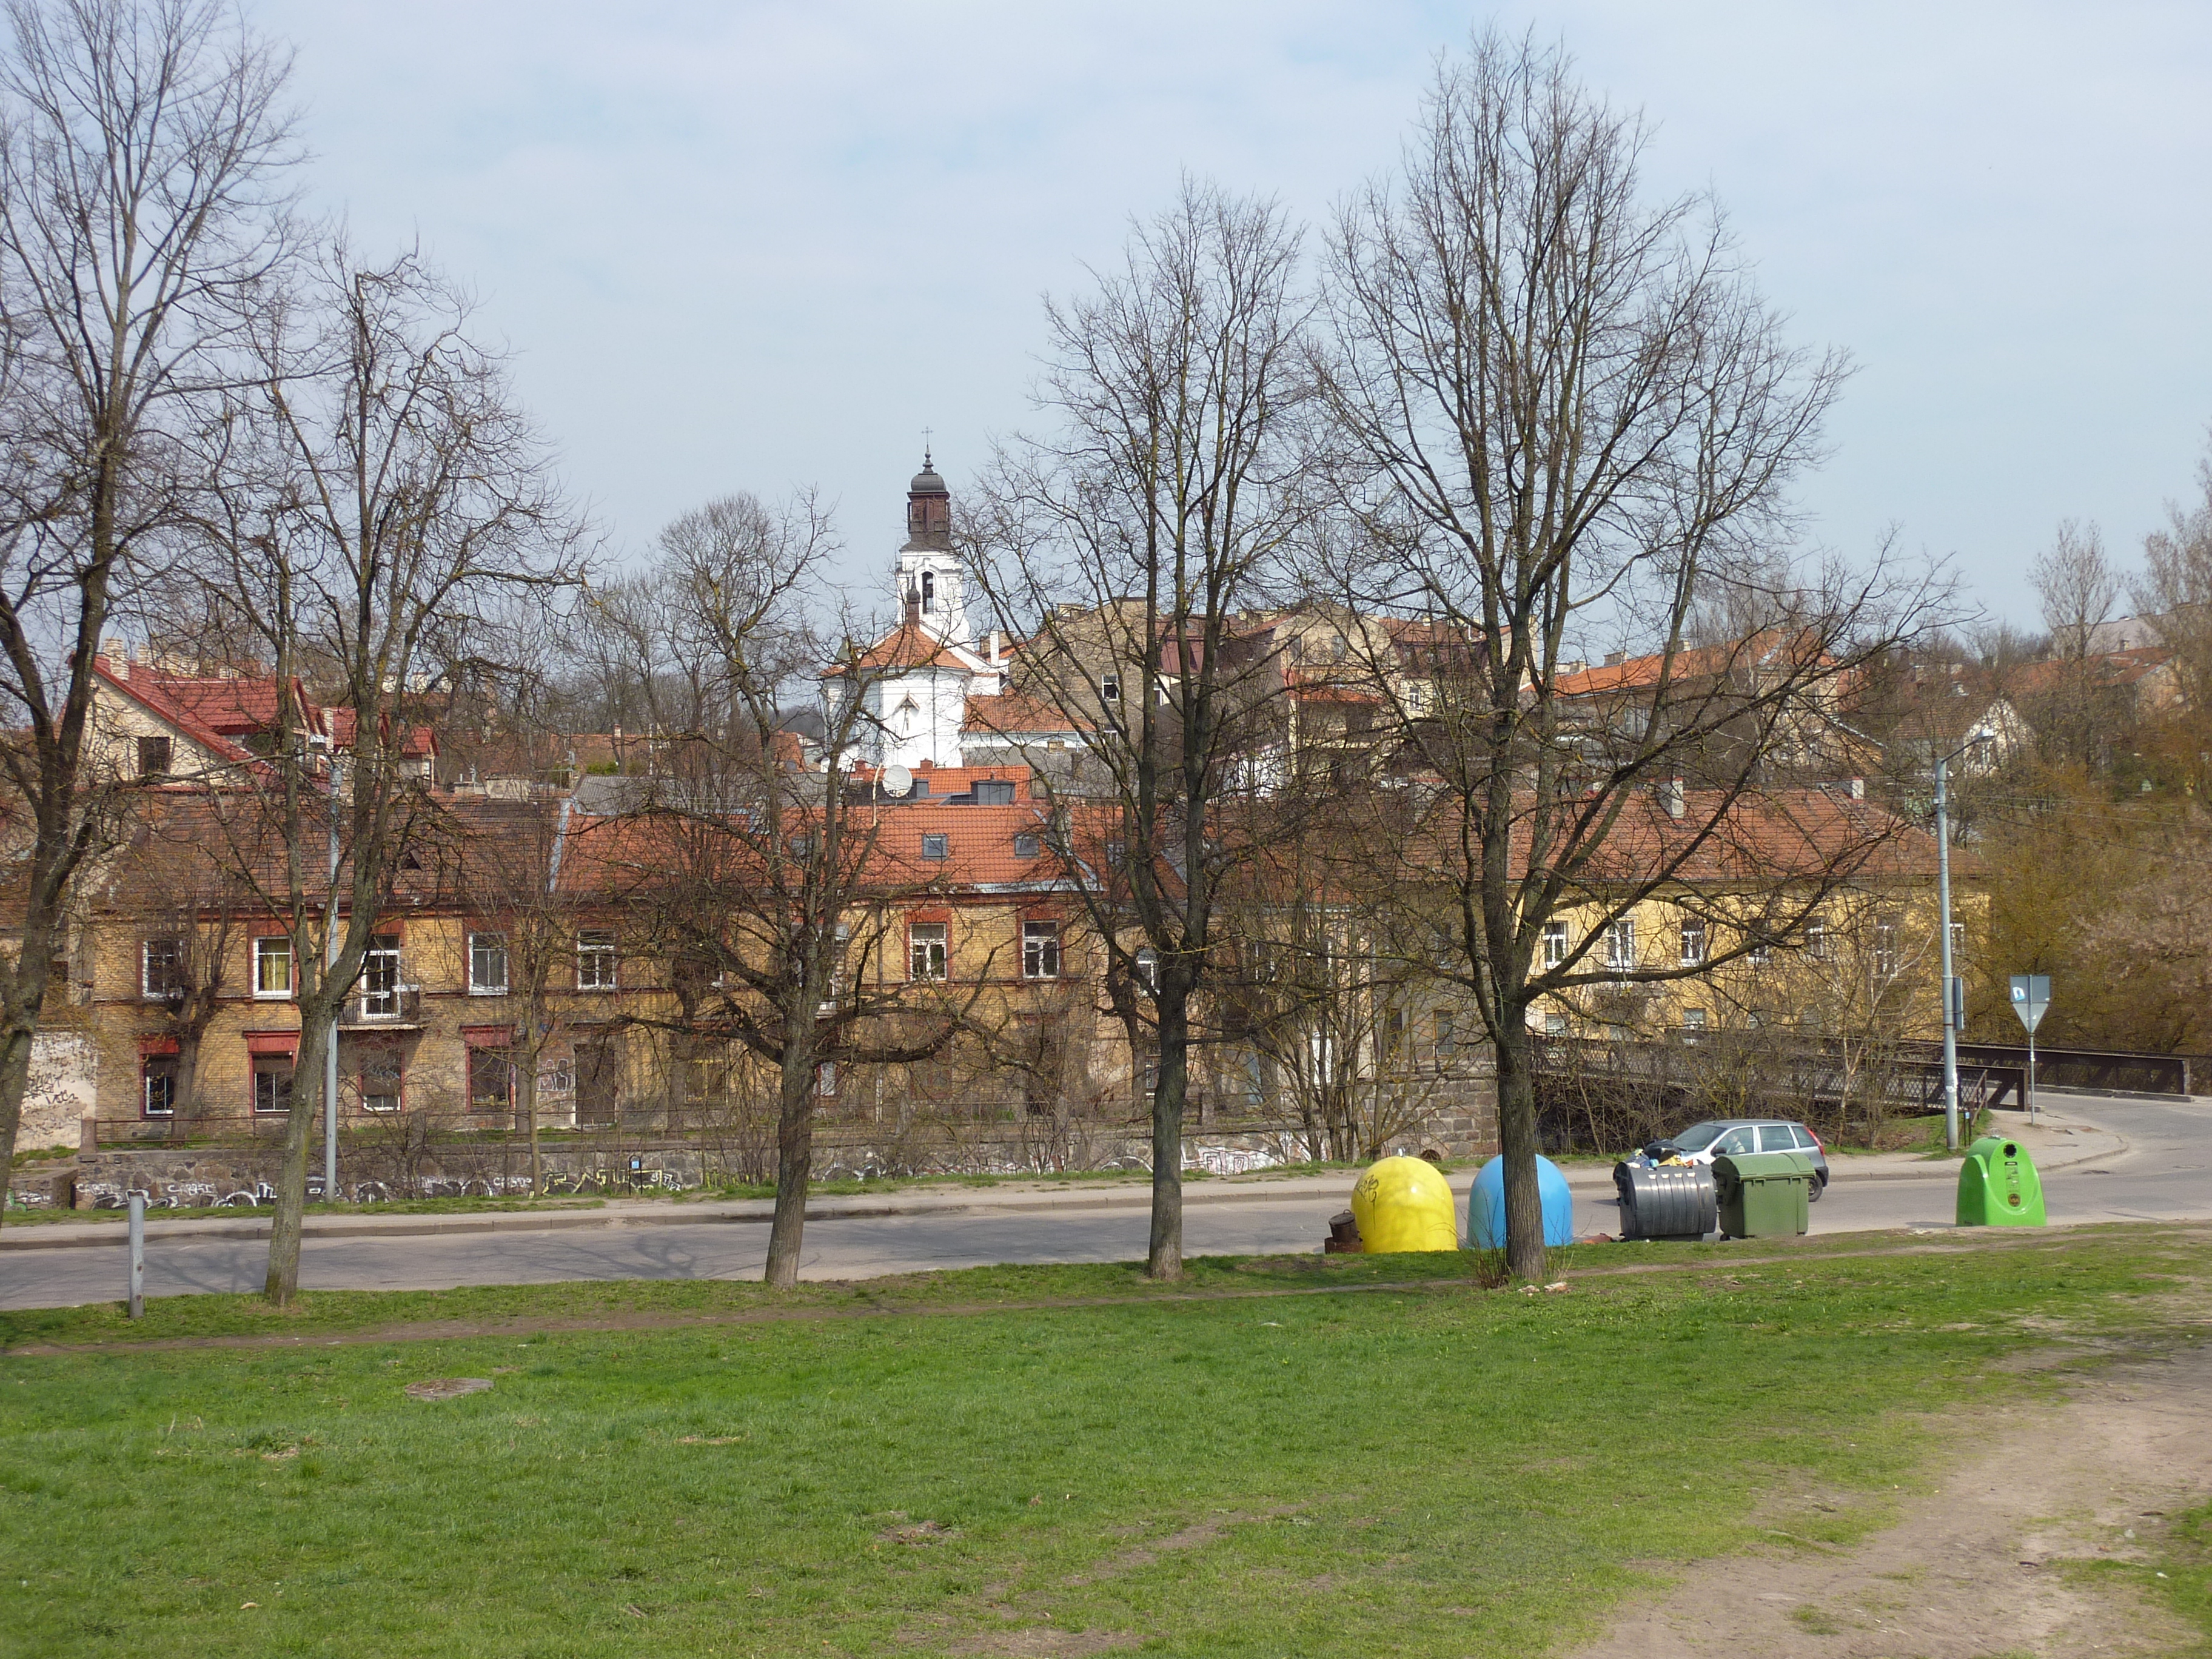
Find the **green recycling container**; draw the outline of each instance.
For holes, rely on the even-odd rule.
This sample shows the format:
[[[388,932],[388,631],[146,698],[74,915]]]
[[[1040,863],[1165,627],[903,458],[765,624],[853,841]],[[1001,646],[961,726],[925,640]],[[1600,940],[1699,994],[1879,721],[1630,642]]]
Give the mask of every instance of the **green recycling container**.
[[[1718,1225],[1723,1236],[1735,1238],[1801,1236],[1809,1231],[1809,1192],[1815,1171],[1810,1158],[1801,1152],[1788,1152],[1719,1157],[1713,1163],[1718,1202]]]
[[[1962,1166],[1957,1193],[1956,1219],[1958,1225],[2041,1225],[2045,1224],[2045,1207],[2039,1176],[2027,1150],[2017,1140],[1987,1135],[1972,1143]]]

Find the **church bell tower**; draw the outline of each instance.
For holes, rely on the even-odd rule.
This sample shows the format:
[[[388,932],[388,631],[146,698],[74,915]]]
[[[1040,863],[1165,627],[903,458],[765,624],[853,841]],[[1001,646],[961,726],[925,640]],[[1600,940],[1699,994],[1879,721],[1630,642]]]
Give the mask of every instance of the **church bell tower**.
[[[972,642],[965,615],[961,566],[951,548],[949,490],[926,450],[924,467],[910,482],[908,497],[908,539],[898,554],[896,568],[896,592],[902,614],[918,620],[939,641],[965,647]]]

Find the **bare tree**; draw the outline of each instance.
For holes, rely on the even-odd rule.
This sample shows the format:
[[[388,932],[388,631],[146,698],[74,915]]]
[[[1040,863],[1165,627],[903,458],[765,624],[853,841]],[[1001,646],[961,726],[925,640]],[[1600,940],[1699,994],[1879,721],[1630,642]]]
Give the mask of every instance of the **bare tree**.
[[[8,439],[0,462],[0,779],[22,866],[13,950],[0,963],[0,1161],[12,1158],[39,1015],[61,951],[71,882],[114,833],[118,779],[93,775],[94,659],[119,588],[176,514],[175,438],[208,383],[235,306],[285,254],[283,175],[295,153],[281,98],[288,65],[213,0],[11,0],[0,83],[0,392]]]
[[[1193,1000],[1214,963],[1222,884],[1255,843],[1237,810],[1262,793],[1270,697],[1282,684],[1280,664],[1240,627],[1238,611],[1262,597],[1301,519],[1297,462],[1304,383],[1299,346],[1305,311],[1294,289],[1298,240],[1277,206],[1187,180],[1176,205],[1132,234],[1121,270],[1099,276],[1094,293],[1047,312],[1053,350],[1041,400],[1058,429],[1010,445],[979,494],[969,527],[982,586],[1006,626],[1030,636],[1017,685],[1094,733],[1088,761],[1100,800],[1066,818],[1066,868],[1107,951],[1109,987],[1140,988],[1158,1048],[1157,1085],[1152,1095],[1152,1210],[1147,1271],[1163,1279],[1182,1275],[1181,1163],[1190,1069]]]
[[[2146,538],[2143,571],[2131,587],[2137,609],[2155,616],[2159,636],[2174,652],[2185,704],[2194,711],[2212,708],[2212,437],[2208,437],[2207,448],[2197,465],[2198,498],[2193,502],[2168,502],[2166,526]]]
[[[2123,586],[2121,576],[2106,558],[2098,526],[2069,519],[2059,522],[2051,546],[2039,554],[2030,567],[2029,578],[2040,599],[2042,617],[2057,652],[2063,660],[2077,662],[2088,655],[2098,629],[2108,620]]]
[[[774,512],[750,495],[732,495],[682,517],[663,532],[659,568],[593,596],[591,627],[605,674],[647,708],[665,758],[624,816],[603,821],[576,841],[575,852],[606,869],[609,890],[625,893],[640,934],[670,966],[678,1012],[660,1026],[692,1049],[733,1046],[775,1068],[777,1103],[776,1198],[764,1278],[777,1287],[797,1283],[823,1068],[902,1063],[937,1055],[960,1030],[968,1006],[884,971],[884,952],[899,949],[904,901],[931,889],[931,877],[888,848],[872,788],[854,789],[850,769],[869,718],[862,690],[872,669],[848,628],[842,642],[817,623],[817,603],[836,544],[830,522],[809,498]],[[785,712],[813,690],[826,665],[836,690],[826,701],[820,770],[802,767]]]
[[[1895,821],[1784,786],[1821,769],[1838,687],[1917,620],[1917,592],[1881,566],[1866,576],[1780,564],[1790,482],[1813,460],[1844,364],[1788,347],[1708,205],[1696,198],[1647,204],[1638,174],[1644,129],[1583,92],[1562,53],[1487,33],[1438,72],[1396,182],[1373,185],[1340,211],[1332,240],[1328,298],[1334,345],[1323,368],[1339,495],[1355,531],[1335,552],[1340,589],[1356,608],[1407,615],[1454,649],[1419,687],[1378,659],[1374,679],[1430,783],[1407,793],[1404,855],[1433,872],[1446,921],[1429,944],[1470,994],[1497,1053],[1511,1269],[1540,1279],[1546,1261],[1538,1193],[1530,1021],[1538,999],[1585,985],[1636,982],[1703,970],[1658,954],[1621,953],[1620,919],[1702,860],[1756,883],[1778,836],[1791,862],[1815,845],[1826,873],[1742,902],[1715,934],[1712,960],[1786,938]],[[1717,613],[1751,630],[1699,648],[1689,636],[1693,622]],[[1644,651],[1587,671],[1582,659],[1613,638]],[[1571,911],[1598,919],[1577,940],[1547,930]]]
[[[201,515],[208,602],[262,643],[281,687],[307,675],[328,689],[339,732],[303,731],[295,700],[282,696],[270,753],[214,797],[232,811],[228,857],[289,932],[301,1033],[275,1206],[266,1294],[281,1305],[295,1294],[307,1163],[325,1057],[404,859],[444,828],[405,750],[421,693],[496,659],[491,647],[515,590],[544,592],[570,580],[576,528],[558,494],[542,443],[515,402],[501,360],[471,338],[467,302],[410,255],[375,269],[331,246],[300,295],[276,296],[258,319],[251,345],[256,379],[204,437],[211,482]]]

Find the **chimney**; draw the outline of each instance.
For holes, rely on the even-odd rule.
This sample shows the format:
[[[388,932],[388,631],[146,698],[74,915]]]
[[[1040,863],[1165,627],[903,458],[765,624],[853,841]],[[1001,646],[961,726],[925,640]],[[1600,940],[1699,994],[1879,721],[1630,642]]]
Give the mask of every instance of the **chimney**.
[[[1854,800],[1864,799],[1865,782],[1863,776],[1854,776],[1848,780],[1849,798]]]
[[[1626,655],[1625,650],[1618,650],[1606,653],[1603,661],[1605,666],[1616,666],[1625,664]]]
[[[100,643],[100,654],[106,657],[110,672],[118,679],[128,681],[130,665],[130,645],[127,640],[118,635],[104,637]]]
[[[1669,817],[1679,821],[1684,817],[1686,811],[1685,780],[1677,776],[1668,780],[1660,791],[1662,799]]]
[[[1001,631],[995,628],[990,632],[988,663],[994,668],[1000,665],[1001,651]]]

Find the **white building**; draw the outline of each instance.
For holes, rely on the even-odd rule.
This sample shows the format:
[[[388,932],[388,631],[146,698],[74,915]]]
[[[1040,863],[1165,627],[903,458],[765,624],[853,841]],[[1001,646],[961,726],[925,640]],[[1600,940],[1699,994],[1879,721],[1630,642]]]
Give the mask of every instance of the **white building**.
[[[892,576],[902,619],[895,629],[860,656],[851,673],[842,665],[825,675],[825,699],[841,705],[857,681],[865,715],[859,735],[860,759],[872,766],[957,768],[963,764],[962,743],[970,697],[994,696],[1005,689],[1004,659],[995,629],[980,651],[968,617],[963,571],[951,544],[949,491],[926,455],[924,469],[908,486],[908,540],[897,554]]]

